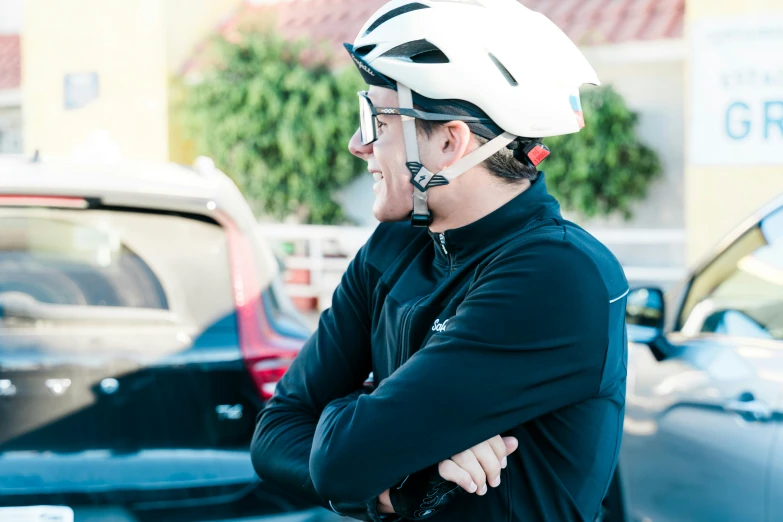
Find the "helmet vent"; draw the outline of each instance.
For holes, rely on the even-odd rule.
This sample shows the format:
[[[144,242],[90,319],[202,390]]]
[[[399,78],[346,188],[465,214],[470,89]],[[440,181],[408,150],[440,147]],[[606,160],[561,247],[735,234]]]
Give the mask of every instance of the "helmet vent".
[[[411,59],[414,63],[424,63],[431,64],[448,63],[450,62],[448,58],[442,51],[438,50],[431,50],[433,51],[428,51],[412,56]]]
[[[384,57],[393,57],[405,59],[415,63],[426,63],[430,64],[449,63],[449,59],[438,47],[426,40],[422,39],[402,44],[391,49],[382,55]]]
[[[403,14],[417,10],[429,8],[429,6],[419,3],[410,3],[392,10],[381,16],[373,22],[363,35],[363,37],[366,36],[379,27],[379,26],[392,19]]]
[[[490,52],[488,55],[498,69],[503,75],[510,85],[514,86],[518,86],[518,82],[515,79],[500,61],[493,55]]]
[[[353,50],[357,55],[364,56],[365,56],[370,53],[374,48],[375,50],[376,45],[372,44],[373,45],[366,45]]]

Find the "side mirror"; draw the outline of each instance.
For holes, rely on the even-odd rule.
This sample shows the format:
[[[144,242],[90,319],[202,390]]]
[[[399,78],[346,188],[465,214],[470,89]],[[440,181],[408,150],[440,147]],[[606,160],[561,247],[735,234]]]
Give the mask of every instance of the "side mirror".
[[[636,288],[629,293],[626,304],[626,319],[629,342],[652,345],[663,336],[664,326],[664,294],[659,288]]]

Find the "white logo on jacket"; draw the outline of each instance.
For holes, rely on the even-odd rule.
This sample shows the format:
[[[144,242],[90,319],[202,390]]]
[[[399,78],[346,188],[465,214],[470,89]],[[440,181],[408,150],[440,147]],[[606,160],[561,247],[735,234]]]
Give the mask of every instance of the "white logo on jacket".
[[[448,319],[442,323],[439,322],[439,319],[436,319],[431,329],[433,331],[437,332],[441,332],[445,331],[446,328],[449,321]]]

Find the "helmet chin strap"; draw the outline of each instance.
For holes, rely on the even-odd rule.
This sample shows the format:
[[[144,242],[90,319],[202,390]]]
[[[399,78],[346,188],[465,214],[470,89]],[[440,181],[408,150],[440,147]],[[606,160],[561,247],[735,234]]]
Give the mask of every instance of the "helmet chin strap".
[[[437,173],[432,173],[422,165],[420,161],[416,129],[415,118],[401,115],[407,160],[406,164],[411,173],[411,182],[414,186],[413,201],[413,212],[411,216],[411,224],[415,227],[428,227],[432,222],[432,216],[427,204],[427,190],[432,187],[446,185],[452,180],[485,160],[505,147],[518,137],[506,132],[461,158],[452,165]],[[398,82],[397,87],[400,108],[413,109],[412,93],[408,87]]]

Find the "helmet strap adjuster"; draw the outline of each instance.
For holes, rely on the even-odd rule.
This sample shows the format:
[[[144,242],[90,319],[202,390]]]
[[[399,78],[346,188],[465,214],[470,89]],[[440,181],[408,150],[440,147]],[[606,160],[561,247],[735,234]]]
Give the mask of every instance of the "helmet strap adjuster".
[[[421,164],[419,156],[418,144],[414,117],[402,116],[403,133],[407,159],[406,164],[411,173],[411,182],[414,186],[413,199],[413,212],[411,218],[412,225],[416,227],[428,226],[432,223],[433,217],[427,205],[427,190],[432,187],[446,185],[453,179],[479,164],[515,140],[517,136],[507,132],[501,134],[482,146],[459,159],[450,166],[437,173],[432,173]],[[398,81],[399,108],[413,109],[412,92],[408,87]]]

